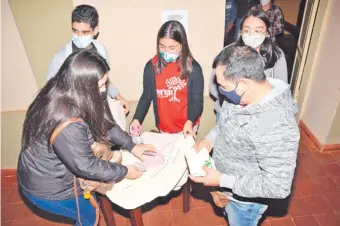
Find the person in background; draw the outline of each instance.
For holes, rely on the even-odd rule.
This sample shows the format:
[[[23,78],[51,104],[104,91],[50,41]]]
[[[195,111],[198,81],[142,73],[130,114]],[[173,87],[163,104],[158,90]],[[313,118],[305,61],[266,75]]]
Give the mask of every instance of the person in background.
[[[214,61],[219,92],[229,101],[224,101],[218,123],[202,141],[197,141],[195,147],[198,152],[205,148],[210,152],[213,150],[212,157],[215,161],[216,169],[202,166],[207,176],[199,177],[190,177],[193,181],[209,186],[218,187],[224,200],[223,206],[228,217],[229,226],[256,226],[266,210],[271,200],[282,200],[290,195],[295,170],[300,137],[299,128],[295,117],[297,112],[297,104],[292,98],[289,85],[279,79],[267,78],[264,74],[263,60],[254,48],[237,44],[228,46],[220,52]]]
[[[274,43],[270,37],[270,24],[268,19],[265,13],[260,9],[252,9],[246,14],[241,22],[242,30],[242,34],[236,42],[230,45],[240,45],[242,46],[247,45],[255,49],[261,56],[263,60],[264,68],[264,72],[267,77],[276,78],[288,83],[287,63],[283,51]],[[222,106],[223,99],[218,91],[218,87],[215,76],[215,67],[214,65],[210,80],[209,90],[215,101],[216,120],[218,120],[220,111]]]
[[[143,79],[143,92],[138,102],[137,108],[130,126],[130,134],[137,136],[141,134],[142,129],[141,125],[152,102],[155,116],[156,125],[161,132],[172,133],[178,133],[183,132],[185,136],[189,134],[195,137],[203,108],[203,100],[204,80],[202,70],[199,64],[193,57],[190,51],[184,27],[180,22],[172,20],[163,24],[160,29],[157,36],[157,54],[145,64]]]
[[[270,27],[270,23],[264,11],[257,9],[252,9],[246,14],[241,22],[241,35],[237,41],[237,44],[242,45],[247,45],[255,49],[262,57],[265,71],[265,75],[268,77],[276,78],[288,83],[287,63],[283,51],[273,42],[271,38]]]
[[[275,5],[273,0],[260,0],[260,4],[252,8],[253,9],[262,9],[266,14],[270,22],[270,33],[273,41],[282,36],[284,32],[284,16],[281,8],[277,5]]]
[[[236,7],[235,0],[227,0],[226,2],[225,19],[225,31],[224,42],[224,46],[228,45],[230,41],[230,33],[232,33],[232,29],[234,25],[234,22],[236,18]]]
[[[234,37],[234,41],[238,39],[240,35],[241,26],[241,22],[243,18],[252,7],[257,5],[258,3],[259,5],[259,0],[235,0],[235,2],[237,9],[236,17],[235,22],[235,28]]]
[[[104,161],[94,156],[91,146],[94,141],[107,144],[114,144],[129,151],[141,160],[144,151],[156,151],[152,145],[142,144],[134,144],[129,134],[121,130],[119,126],[115,124],[108,106],[106,91],[109,68],[106,60],[95,51],[83,50],[72,53],[64,62],[57,74],[47,82],[29,107],[25,118],[22,139],[22,147],[18,162],[18,181],[20,189],[24,196],[36,206],[46,211],[72,219],[76,221],[76,225],[93,226],[96,220],[96,213],[89,200],[84,197],[79,183],[75,177],[90,180],[108,183],[117,182],[124,178],[133,179],[138,178],[143,174],[134,166],[125,166],[117,163]],[[69,124],[65,127],[54,137],[54,133],[60,125],[75,118],[79,120]]]
[[[56,74],[65,60],[71,53],[84,49],[92,50],[98,52],[102,56],[109,62],[108,54],[104,46],[96,41],[94,38],[98,36],[99,30],[98,24],[99,22],[99,16],[96,9],[89,5],[79,5],[73,10],[72,15],[72,41],[70,42],[55,55],[52,61],[49,66],[47,80],[49,80],[56,75]],[[129,105],[127,101],[122,97],[116,87],[108,80],[108,95],[112,98],[118,100],[124,109],[126,115],[129,111]]]

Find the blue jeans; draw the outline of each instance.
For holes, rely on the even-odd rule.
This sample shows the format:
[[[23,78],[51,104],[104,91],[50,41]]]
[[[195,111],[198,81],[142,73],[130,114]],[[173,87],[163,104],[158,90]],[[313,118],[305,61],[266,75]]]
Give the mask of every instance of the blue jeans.
[[[267,208],[267,206],[262,204],[254,203],[241,203],[233,201],[230,201],[226,207],[225,208],[226,213],[228,217],[228,221],[230,226],[257,226],[257,225],[263,214]]]
[[[23,191],[22,190],[22,194],[32,202],[36,206],[39,208],[51,213],[73,219],[77,223],[74,225],[79,226],[77,210],[76,202],[75,198],[67,200],[47,200],[43,199],[30,195]],[[96,218],[96,213],[94,208],[91,204],[89,200],[84,199],[84,198],[81,194],[78,198],[81,224],[83,226],[94,226]]]

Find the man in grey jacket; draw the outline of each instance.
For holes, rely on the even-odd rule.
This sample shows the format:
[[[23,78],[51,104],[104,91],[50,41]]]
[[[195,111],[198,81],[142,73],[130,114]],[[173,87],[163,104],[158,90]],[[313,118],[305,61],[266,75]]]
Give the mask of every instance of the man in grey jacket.
[[[220,118],[216,126],[211,131],[204,140],[196,143],[196,148],[199,152],[204,147],[210,152],[214,147],[213,156],[217,171],[211,168],[203,167],[206,173],[205,177],[190,177],[194,181],[210,186],[218,186],[228,196],[229,202],[225,208],[230,226],[255,226],[261,218],[267,207],[269,199],[284,199],[290,194],[295,168],[300,136],[295,116],[297,109],[296,102],[292,99],[289,86],[281,80],[270,78],[266,78],[261,57],[255,50],[247,46],[232,45],[225,48],[215,59],[217,84],[219,84],[218,90],[226,99],[222,106]]]

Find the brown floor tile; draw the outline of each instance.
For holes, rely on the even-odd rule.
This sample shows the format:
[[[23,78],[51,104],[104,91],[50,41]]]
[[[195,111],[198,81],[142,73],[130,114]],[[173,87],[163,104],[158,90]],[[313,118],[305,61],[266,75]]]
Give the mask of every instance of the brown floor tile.
[[[115,221],[117,225],[118,226],[123,226],[130,225],[129,222],[130,224],[130,219],[120,214],[116,214],[118,213],[114,214]]]
[[[327,171],[330,176],[340,176],[340,164],[336,163],[329,163],[331,164],[327,164],[325,167]]]
[[[313,214],[331,213],[333,212],[333,210],[324,197],[325,196],[318,195],[320,196],[314,196],[306,197],[305,200],[307,201],[308,205],[312,210]]]
[[[340,176],[338,177],[332,177],[333,181],[336,183],[339,188],[340,188]]]
[[[12,225],[14,221],[1,221],[0,225],[3,226],[12,226]]]
[[[271,226],[271,224],[269,220],[265,220],[261,225],[262,226]]]
[[[151,211],[149,216],[150,222],[150,226],[172,226],[172,212],[169,210],[165,211]]]
[[[6,199],[5,198],[5,203],[23,203],[22,198],[19,191],[19,187],[15,187],[11,189],[10,190],[10,191]]]
[[[314,165],[314,164],[318,163],[315,159],[314,155],[312,154],[314,153],[308,152],[301,152],[299,151],[297,164],[298,164],[299,167],[306,168]]]
[[[311,178],[310,177],[306,170],[301,167],[298,166],[296,170],[295,175],[296,180],[307,179]]]
[[[306,216],[304,217],[298,217],[294,218],[294,222],[296,226],[319,226],[317,222],[314,217],[315,216]]]
[[[1,179],[1,189],[3,189],[12,188],[17,186],[17,182],[16,175],[12,175],[14,176],[2,176]]]
[[[187,214],[185,213],[181,210],[172,210],[172,226],[196,226],[198,225],[195,212],[195,209],[191,209]]]
[[[198,224],[198,226],[213,226],[222,224],[226,222],[226,220],[221,216],[217,216],[215,213],[214,209],[211,207],[202,207],[204,208],[199,208],[195,209],[196,217]]]
[[[13,205],[17,205],[15,207],[16,216],[15,217],[15,221],[30,220],[36,219],[38,218],[36,214],[32,211],[35,210],[36,210],[36,208],[28,207],[26,204],[22,203],[16,203]]]
[[[313,163],[313,164],[304,168],[311,177],[324,177],[328,176],[328,173],[326,169],[325,165],[324,165],[317,163]]]
[[[336,161],[336,159],[329,153],[313,152],[313,154],[315,158],[316,161],[322,164],[327,163],[337,162]]]
[[[332,158],[336,159],[338,161],[340,161],[340,151],[335,151],[330,154],[334,157]]]
[[[193,198],[192,200],[192,204],[194,205],[191,205],[195,208],[201,208],[208,207],[212,206],[212,203],[208,201],[203,199]]]
[[[183,197],[181,193],[173,197],[172,198],[170,202],[171,202],[171,209],[174,210],[182,210],[183,208]],[[193,207],[193,202],[194,201],[190,200],[190,206]]]
[[[6,204],[1,206],[1,220],[4,221],[14,221],[17,214],[16,209],[17,206],[20,205],[24,205],[22,204]]]
[[[292,198],[289,208],[289,214],[293,217],[301,216],[305,216],[312,215],[312,210],[308,205],[308,204],[307,200],[303,197],[298,197],[296,198]]]
[[[340,212],[340,194],[334,194],[330,195],[325,195],[325,197],[328,202],[331,206],[333,210],[338,212],[339,214]]]
[[[13,225],[12,226],[41,226],[39,225],[44,226],[55,226],[56,224],[56,222],[45,220],[47,219],[41,219],[41,218],[37,220],[18,220],[14,221]]]
[[[11,191],[11,189],[2,189],[0,190],[1,194],[1,204],[4,204],[6,199],[8,195]]]
[[[144,212],[142,216],[143,220],[144,226],[150,226],[150,212],[152,211],[147,211],[149,212]],[[128,219],[128,223],[125,225],[130,225],[130,221]]]
[[[339,226],[340,224],[340,217],[334,213],[330,214],[328,214],[316,215],[314,216],[316,220],[320,226]]]
[[[340,187],[336,184],[332,178],[328,177],[317,177],[312,179],[320,193],[321,194],[329,194],[340,193]]]
[[[320,194],[319,193],[318,187],[315,184],[312,179],[301,179],[303,180],[298,180],[296,181],[294,186],[295,192],[299,192],[302,196],[307,196]]]
[[[270,221],[271,225],[272,226],[295,226],[295,225],[291,217],[283,217],[285,218],[281,218],[273,220]]]

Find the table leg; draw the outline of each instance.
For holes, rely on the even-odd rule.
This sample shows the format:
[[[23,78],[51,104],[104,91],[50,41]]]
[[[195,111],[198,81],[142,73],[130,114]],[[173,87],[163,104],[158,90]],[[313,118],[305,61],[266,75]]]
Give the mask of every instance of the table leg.
[[[182,192],[183,198],[183,211],[184,213],[188,213],[190,210],[190,179],[188,179],[188,181],[184,184]]]
[[[142,215],[141,207],[134,209],[129,211],[130,215],[130,219],[131,223],[132,226],[144,226],[143,222]]]
[[[97,195],[104,218],[107,226],[116,226],[116,225],[113,213],[112,204],[110,200],[105,196],[103,195],[97,194]]]

